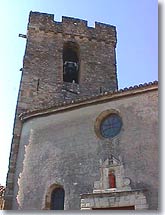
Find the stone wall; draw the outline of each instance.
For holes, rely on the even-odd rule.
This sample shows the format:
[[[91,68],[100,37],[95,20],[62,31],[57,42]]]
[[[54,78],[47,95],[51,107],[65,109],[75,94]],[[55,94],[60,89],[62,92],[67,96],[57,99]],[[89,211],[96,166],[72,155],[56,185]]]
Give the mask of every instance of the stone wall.
[[[58,22],[54,21],[54,15],[50,14],[34,12],[30,12],[27,34],[24,38],[27,38],[26,48],[23,61],[22,76],[20,85],[14,122],[13,135],[9,163],[9,168],[7,178],[7,183],[5,197],[5,209],[12,209],[12,204],[13,190],[14,186],[15,168],[17,160],[17,154],[19,149],[20,133],[21,135],[22,124],[18,117],[22,112],[37,109],[41,109],[45,107],[52,106],[60,102],[74,99],[75,98],[84,98],[90,95],[96,95],[102,91],[112,91],[117,89],[116,62],[115,48],[116,46],[116,27],[96,22],[95,24],[95,28],[87,27],[87,21],[66,17],[62,17],[62,22]],[[63,53],[63,45],[67,42],[75,42],[79,47],[80,66],[79,85],[70,83],[63,83],[63,61],[62,57]]]
[[[146,200],[145,191],[142,191],[136,190],[134,191],[128,191],[105,193],[89,194],[85,194],[81,195],[81,209],[84,210],[90,210],[99,208],[100,210],[103,209],[109,208],[109,210],[113,210],[113,208],[118,208],[118,210],[123,207],[130,207],[130,206],[134,207],[134,210],[146,210],[148,209],[148,205]]]
[[[104,161],[112,154],[121,159],[123,163],[125,177],[129,177],[131,181],[130,185],[132,189],[144,189],[148,190],[146,197],[146,205],[151,209],[158,209],[158,203],[159,172],[158,159],[158,95],[157,91],[148,91],[141,93],[139,89],[139,94],[122,97],[99,104],[95,104],[78,108],[74,110],[69,110],[46,116],[32,118],[23,123],[15,179],[13,209],[45,209],[46,196],[49,189],[54,183],[64,187],[65,193],[65,210],[80,209],[80,194],[93,192],[94,182],[100,180],[100,173],[99,169],[101,161]],[[103,111],[113,109],[117,110],[122,118],[123,124],[122,129],[119,135],[110,140],[104,139],[100,139],[95,132],[94,125],[97,118]]]
[[[76,97],[84,97],[93,94],[98,94],[100,90],[108,91],[117,89],[116,64],[116,56],[115,52],[116,42],[116,28],[113,26],[95,22],[95,28],[88,27],[86,21],[78,19],[66,17],[62,17],[62,22],[55,22],[53,19],[53,15],[35,12],[31,12],[29,19],[27,37],[27,42],[24,60],[22,84],[21,91],[21,99],[26,109],[39,108],[44,106],[51,105],[63,100],[72,99]],[[73,42],[77,44],[79,48],[80,73],[79,76],[79,86],[74,86],[79,88],[79,94],[71,93],[65,90],[74,87],[71,83],[63,83],[63,47],[66,42]]]
[[[0,210],[3,210],[4,208],[4,204],[5,200],[4,199],[5,187],[1,185],[0,186]]]

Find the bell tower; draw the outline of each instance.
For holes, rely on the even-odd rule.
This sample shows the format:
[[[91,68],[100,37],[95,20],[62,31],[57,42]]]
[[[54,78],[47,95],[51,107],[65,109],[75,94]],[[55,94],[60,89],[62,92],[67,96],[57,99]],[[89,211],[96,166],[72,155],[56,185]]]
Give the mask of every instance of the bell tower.
[[[87,21],[68,17],[62,17],[62,22],[58,22],[54,21],[54,15],[35,12],[30,12],[27,35],[27,44],[24,58],[23,75],[21,86],[21,93],[24,97],[29,108],[37,109],[44,106],[50,105],[50,106],[63,101],[89,96],[93,94],[96,95],[101,92],[117,90],[118,86],[117,82],[116,67],[116,57],[115,53],[116,41],[116,27],[96,22],[94,28],[87,26]]]
[[[18,156],[20,136],[22,127],[22,123],[19,117],[23,112],[39,110],[46,108],[51,108],[57,104],[77,99],[81,99],[98,95],[105,92],[116,91],[118,88],[116,66],[116,56],[115,51],[117,39],[116,38],[116,30],[115,26],[95,22],[95,27],[88,27],[87,21],[79,19],[67,17],[63,17],[61,22],[54,21],[54,15],[50,14],[35,12],[30,11],[29,20],[27,30],[27,35],[23,35],[27,39],[25,53],[23,61],[22,75],[19,92],[16,110],[14,125],[12,142],[10,155],[9,168],[7,178],[7,184],[5,198],[5,209],[11,209],[14,192],[14,179],[16,170],[17,154]]]

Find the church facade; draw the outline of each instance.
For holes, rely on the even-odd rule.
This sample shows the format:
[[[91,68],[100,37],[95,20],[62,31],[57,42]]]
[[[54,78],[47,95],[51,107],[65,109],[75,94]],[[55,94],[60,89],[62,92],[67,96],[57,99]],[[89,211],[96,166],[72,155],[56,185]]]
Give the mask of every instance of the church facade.
[[[115,49],[117,40],[115,26],[95,22],[95,28],[88,27],[85,20],[66,17],[62,17],[62,22],[56,22],[53,15],[35,12],[30,12],[27,35],[21,35],[27,40],[25,53],[23,62],[22,75],[16,110],[7,181],[5,196],[5,209],[22,210],[101,210],[158,210],[159,173],[158,146],[158,81],[119,90],[117,78]]]

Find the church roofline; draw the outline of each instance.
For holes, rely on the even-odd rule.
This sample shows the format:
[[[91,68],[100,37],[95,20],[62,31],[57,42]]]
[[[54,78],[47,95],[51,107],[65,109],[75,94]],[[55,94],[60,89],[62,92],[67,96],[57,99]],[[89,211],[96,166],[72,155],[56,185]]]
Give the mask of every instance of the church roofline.
[[[97,103],[101,103],[114,100],[119,99],[123,97],[128,97],[143,93],[150,91],[157,90],[158,88],[158,81],[155,81],[151,82],[138,85],[132,86],[128,88],[121,89],[117,91],[114,91],[101,93],[97,95],[93,95],[89,97],[81,98],[76,98],[78,99],[68,101],[60,102],[58,104],[41,109],[37,109],[29,111],[24,112],[19,115],[19,117],[21,120],[22,121],[35,117],[49,115],[47,114],[57,113],[65,111],[79,108],[84,107],[89,105],[93,105]]]

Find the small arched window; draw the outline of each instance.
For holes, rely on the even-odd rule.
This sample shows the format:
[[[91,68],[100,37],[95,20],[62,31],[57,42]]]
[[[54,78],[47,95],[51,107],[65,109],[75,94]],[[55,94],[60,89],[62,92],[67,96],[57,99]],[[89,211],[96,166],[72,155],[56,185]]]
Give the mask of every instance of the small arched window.
[[[53,210],[64,210],[64,204],[65,192],[63,188],[61,187],[57,187],[59,188],[56,188],[52,191],[51,196],[51,202],[50,209]]]
[[[109,173],[109,188],[116,188],[116,180],[115,175],[111,170]]]
[[[79,49],[78,45],[74,42],[68,42],[64,44],[63,49],[63,81],[65,82],[67,82],[74,83],[72,82],[79,83],[79,66],[80,68],[79,61]]]

